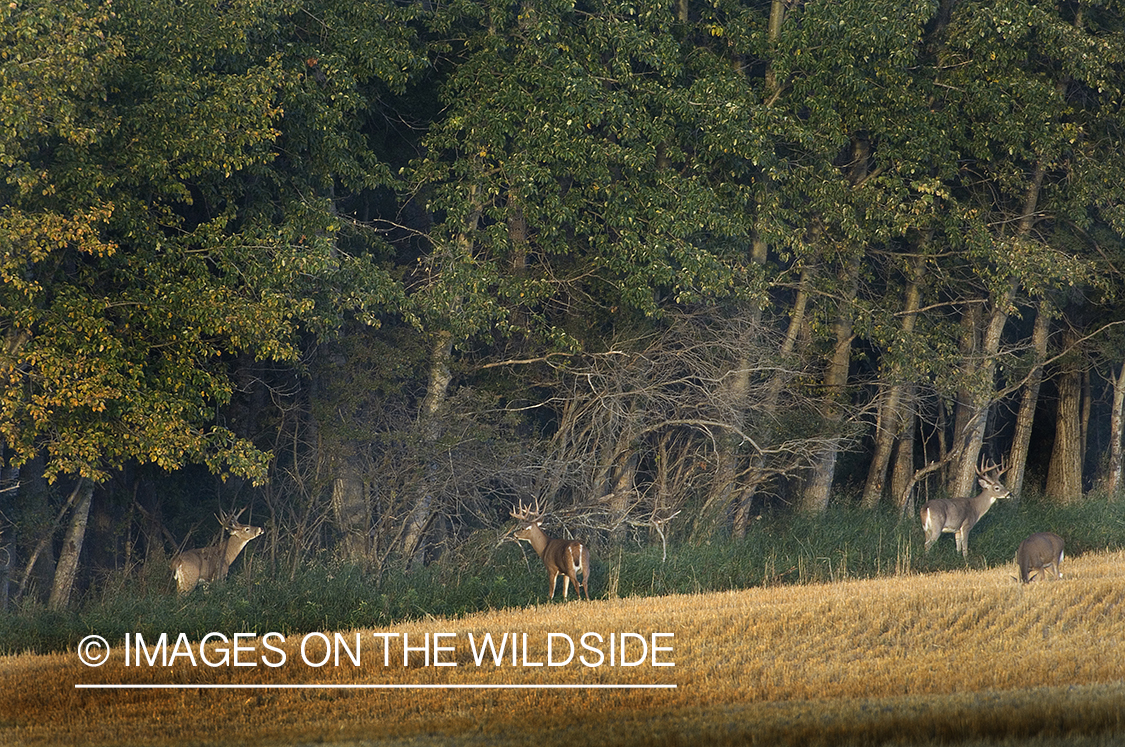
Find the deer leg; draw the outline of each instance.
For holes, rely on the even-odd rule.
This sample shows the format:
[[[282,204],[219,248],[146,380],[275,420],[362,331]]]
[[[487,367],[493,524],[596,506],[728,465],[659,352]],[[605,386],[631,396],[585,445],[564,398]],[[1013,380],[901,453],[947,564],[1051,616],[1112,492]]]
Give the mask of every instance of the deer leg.
[[[584,589],[586,599],[589,600],[588,584],[590,573],[589,551],[584,545],[581,552],[580,564],[583,577],[583,591]]]
[[[572,547],[567,549],[566,558],[567,562],[566,565],[564,581],[564,600],[566,597],[565,590],[572,581],[576,589],[576,593],[581,599],[581,587],[578,580],[577,573],[578,566],[574,548]]]
[[[568,569],[568,574],[569,580],[573,582],[576,590],[576,594],[581,600],[582,588],[578,580],[577,572],[575,566],[571,565]]]
[[[558,571],[551,571],[549,574],[550,577],[549,582],[549,599],[553,599],[553,595],[555,591],[557,585]]]

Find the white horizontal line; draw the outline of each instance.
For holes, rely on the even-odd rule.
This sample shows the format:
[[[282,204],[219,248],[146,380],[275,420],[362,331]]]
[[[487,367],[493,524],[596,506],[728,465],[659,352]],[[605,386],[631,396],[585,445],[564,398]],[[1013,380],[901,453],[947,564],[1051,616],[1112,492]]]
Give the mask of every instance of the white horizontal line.
[[[353,689],[530,689],[671,689],[677,689],[677,684],[477,684],[339,684],[319,683],[297,684],[290,683],[274,684],[137,684],[102,683],[96,684],[79,684],[74,685],[75,689],[119,689],[123,690],[158,689]]]

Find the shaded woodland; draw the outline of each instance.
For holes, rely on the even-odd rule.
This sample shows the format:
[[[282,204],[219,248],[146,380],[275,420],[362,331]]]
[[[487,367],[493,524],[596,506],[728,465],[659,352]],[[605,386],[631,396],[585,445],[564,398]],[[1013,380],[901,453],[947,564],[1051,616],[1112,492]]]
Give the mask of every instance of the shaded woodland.
[[[245,519],[267,530],[248,550],[283,573],[319,561],[412,569],[493,541],[517,501],[541,500],[558,528],[608,546],[743,538],[765,512],[823,515],[838,504],[912,516],[922,499],[973,494],[982,462],[1005,463],[1008,489],[1062,503],[1121,493],[1125,452],[1125,146],[1125,4],[1112,0],[801,1],[430,0],[16,0],[0,10],[0,610],[27,601],[65,608],[79,592],[216,539],[216,514],[246,507]]]

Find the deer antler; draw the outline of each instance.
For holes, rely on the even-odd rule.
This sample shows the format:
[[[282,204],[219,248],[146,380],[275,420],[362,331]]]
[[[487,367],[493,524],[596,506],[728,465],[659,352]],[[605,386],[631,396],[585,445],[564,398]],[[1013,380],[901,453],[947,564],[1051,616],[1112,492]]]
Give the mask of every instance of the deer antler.
[[[225,512],[221,512],[221,515],[216,515],[217,520],[218,520],[223,528],[229,531],[232,531],[240,525],[238,520],[241,515],[246,509],[246,507],[244,507],[236,512],[229,513]]]
[[[533,506],[525,506],[521,500],[517,509],[510,512],[512,517],[520,521],[532,522],[542,516],[542,511],[537,498]]]
[[[988,476],[995,471],[995,475],[992,479],[998,480],[1007,470],[1003,465],[1003,459],[998,467],[993,461],[985,467],[982,461],[982,466],[977,468],[977,476],[984,477]]]

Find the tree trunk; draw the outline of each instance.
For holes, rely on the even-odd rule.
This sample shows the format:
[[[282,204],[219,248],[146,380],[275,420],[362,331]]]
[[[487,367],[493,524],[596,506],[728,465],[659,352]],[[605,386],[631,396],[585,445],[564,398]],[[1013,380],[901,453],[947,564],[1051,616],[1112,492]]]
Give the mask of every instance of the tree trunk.
[[[42,532],[25,566],[24,572],[16,591],[16,601],[21,600],[28,588],[34,574],[38,582],[45,586],[49,579],[53,579],[56,566],[53,554],[52,542],[65,517],[77,501],[84,483],[80,480],[75,485],[63,507],[59,510],[50,526]],[[32,481],[40,485],[27,486],[26,492],[21,486],[21,491],[35,500],[46,502],[48,493],[45,481],[42,477],[43,463],[41,457],[36,456],[33,469],[23,468],[22,473],[36,475]]]
[[[831,495],[831,488],[834,476],[834,472],[839,450],[838,444],[834,441],[825,444],[813,458],[810,468],[810,475],[806,482],[801,498],[801,510],[807,514],[821,514],[826,511]]]
[[[968,409],[967,418],[964,425],[965,431],[958,434],[962,450],[959,457],[955,462],[955,470],[950,485],[950,496],[965,496],[973,494],[978,470],[977,460],[982,449],[995,387],[997,360],[1003,331],[1009,316],[1008,309],[1014,298],[1017,284],[1013,282],[1006,293],[996,301],[990,314],[982,342],[979,380],[989,390],[976,392]]]
[[[94,486],[83,479],[84,484],[79,500],[73,512],[56,568],[54,581],[47,607],[52,610],[64,610],[69,602],[78,567],[79,557],[83,546]]]
[[[990,408],[994,397],[998,354],[1000,349],[1001,337],[1009,316],[1009,311],[1019,286],[1018,279],[1013,278],[1002,295],[994,300],[982,341],[978,386],[988,388],[977,390],[972,396],[965,434],[957,433],[962,449],[950,485],[950,493],[954,496],[964,496],[973,494],[977,468],[977,460],[982,447]],[[1022,216],[1015,234],[1016,239],[1026,238],[1035,222],[1035,211],[1045,171],[1044,165],[1039,162],[1025,195]]]
[[[715,516],[725,515],[727,509],[730,505],[736,492],[736,480],[743,457],[741,438],[734,430],[716,437],[716,468],[710,484],[708,499],[706,505],[712,507]],[[750,362],[748,357],[743,356],[737,361],[735,369],[728,371],[721,385],[725,391],[720,395],[729,405],[727,410],[735,427],[741,429],[746,419],[747,394],[750,387]],[[752,330],[757,326],[754,318],[751,325]],[[735,527],[734,531],[737,537],[740,533]],[[757,318],[761,313],[754,311]],[[743,351],[748,346],[742,345]]]
[[[1049,465],[1045,493],[1058,502],[1063,503],[1079,498],[1082,494],[1081,473],[1081,415],[1080,411],[1081,397],[1081,373],[1076,364],[1070,364],[1057,380],[1059,389],[1055,438]]]
[[[521,201],[514,191],[508,194],[508,204],[507,233],[511,245],[510,270],[515,279],[521,282],[526,278],[529,249],[529,229]],[[514,329],[523,331],[523,335],[517,337],[515,342],[522,347],[526,342],[529,324],[529,315],[525,306],[514,303],[509,318]]]
[[[1090,414],[1092,407],[1093,399],[1088,366],[1084,366],[1081,375],[1082,398],[1081,409],[1080,436],[1080,472],[1084,472],[1085,468],[1088,445],[1089,425]]]
[[[450,329],[438,328],[431,338],[430,358],[427,388],[418,416],[423,441],[421,459],[431,460],[438,438],[438,418],[446,402],[452,378],[451,366],[453,355],[454,336]],[[421,478],[407,522],[402,541],[404,560],[409,567],[420,565],[424,560],[425,536],[435,517],[433,482],[431,470],[427,465]],[[471,208],[460,233],[456,236],[450,249],[452,257],[449,262],[471,262],[475,237],[483,210],[481,191],[476,184],[470,184],[467,195]],[[462,300],[459,295],[450,304],[446,312],[451,317],[456,314]]]
[[[829,399],[825,424],[829,431],[826,435],[825,444],[814,458],[810,475],[801,498],[801,508],[804,513],[819,514],[825,511],[829,501],[839,449],[840,431],[846,399],[847,383],[851,357],[851,348],[854,337],[853,303],[857,294],[860,264],[858,258],[851,258],[841,272],[841,285],[845,294],[833,325],[835,341],[824,379],[825,390]]]
[[[4,544],[3,539],[3,531],[0,529],[0,614],[8,612],[8,605],[10,581],[10,573],[13,561],[14,551],[12,544]]]
[[[753,455],[745,473],[748,477],[747,482],[738,488],[730,481],[729,490],[721,497],[728,502],[733,498],[735,505],[731,534],[737,539],[744,539],[750,519],[750,511],[753,499],[761,482],[760,472],[754,467],[759,455]],[[803,320],[805,307],[807,303],[806,282],[808,275],[808,268],[803,268],[793,313],[790,318],[789,333],[782,346],[781,355],[782,359],[791,354],[797,332]],[[780,39],[785,16],[786,0],[772,0],[768,25],[768,36],[771,57]],[[765,72],[767,98],[765,102],[766,107],[771,107],[782,94],[771,60]],[[754,236],[752,247],[752,262],[763,266],[768,258],[768,246],[759,233]],[[770,413],[775,409],[777,400],[780,394],[781,376],[776,376],[771,384],[763,410]],[[769,176],[765,175],[762,189],[770,190]],[[748,389],[749,378],[745,383]],[[737,489],[737,498],[733,495]]]
[[[789,318],[787,331],[779,352],[779,357],[783,362],[794,353],[801,328],[805,322],[806,313],[809,299],[809,286],[812,274],[808,267],[804,267],[799,278],[797,291]],[[763,482],[759,472],[754,465],[761,457],[755,455],[752,459],[747,483],[741,488],[734,516],[732,532],[736,538],[744,537],[751,518],[751,506],[758,487]],[[771,379],[761,409],[768,414],[776,411],[785,379],[784,375],[779,373]],[[762,442],[770,441],[768,434],[763,434]]]
[[[452,352],[452,334],[443,330],[436,335],[432,348],[430,372],[426,395],[421,408],[420,417],[425,444],[420,447],[425,451],[436,444],[436,436],[433,427],[448,394],[448,388],[452,378],[450,367]],[[405,564],[409,567],[418,567],[424,562],[425,534],[434,517],[434,502],[428,464],[433,455],[428,453],[421,453],[420,458],[427,463],[422,479],[418,483],[413,505],[407,519],[407,525],[402,544]]]
[[[347,455],[337,463],[337,471],[332,490],[332,504],[335,521],[342,538],[342,558],[350,562],[362,562],[367,558],[368,538],[372,520],[369,496],[361,472],[354,463],[355,455]]]
[[[419,415],[425,444],[421,448],[425,450],[436,445],[436,434],[433,427],[445,402],[452,377],[450,366],[452,358],[452,334],[445,329],[435,334],[431,350],[430,371],[426,394]],[[416,567],[424,563],[425,534],[434,517],[434,503],[428,466],[418,485],[412,508],[407,518],[407,526],[402,539],[403,559],[408,567]],[[419,456],[425,461],[431,459],[433,455],[424,453]]]
[[[917,415],[915,408],[916,385],[908,385],[903,392],[902,412],[905,416],[899,436],[896,441],[893,465],[891,472],[891,491],[896,507],[901,513],[907,510],[910,497],[907,493],[907,487],[913,478],[915,470],[914,461],[914,444],[916,432]]]
[[[1111,499],[1117,499],[1120,495],[1122,484],[1122,474],[1125,467],[1125,363],[1123,363],[1117,376],[1113,378],[1113,396],[1110,427],[1110,460],[1106,484],[1106,492]]]
[[[441,330],[435,334],[431,347],[430,368],[426,393],[421,407],[420,418],[423,422],[431,419],[437,415],[445,401],[452,378],[450,366],[452,361],[452,333],[447,330]]]
[[[880,385],[884,395],[880,403],[871,464],[865,485],[861,503],[864,508],[875,509],[883,494],[885,481],[894,443],[913,414],[904,410],[904,406],[911,407],[913,403],[903,397],[909,386],[902,378],[900,365],[892,364],[885,374],[886,380]],[[920,253],[914,262],[909,283],[905,292],[903,307],[902,339],[906,340],[913,334],[921,299],[921,281],[925,258]]]
[[[655,489],[655,495],[653,501],[653,509],[654,515],[663,516],[670,513],[675,500],[673,489],[673,477],[671,466],[673,450],[671,445],[673,430],[664,430],[660,435],[656,445],[656,460],[654,481]],[[679,461],[679,465],[682,469],[683,462]]]
[[[1031,435],[1042,377],[1042,364],[1046,360],[1051,309],[1051,302],[1044,297],[1040,302],[1032,334],[1032,344],[1036,360],[1030,373],[1021,398],[1011,450],[1009,456],[1009,469],[1005,483],[1016,500],[1022,493],[1022,487],[1024,482]]]
[[[625,520],[635,501],[636,473],[639,457],[635,449],[628,445],[631,441],[627,430],[620,434],[617,452],[612,463],[612,468],[609,472],[602,500],[607,504],[613,525],[618,528],[618,532],[625,527]]]
[[[890,384],[884,381],[879,386],[878,412],[876,420],[871,463],[868,470],[860,505],[867,510],[876,508],[884,492],[884,485],[893,448],[899,430],[900,404],[902,388],[897,384]]]
[[[961,370],[962,384],[958,389],[956,403],[954,409],[952,438],[947,450],[945,443],[941,450],[941,457],[945,458],[950,451],[963,451],[966,436],[971,428],[973,411],[972,404],[976,398],[971,385],[976,372],[976,367],[980,365],[980,343],[982,320],[982,306],[974,303],[968,306],[962,314],[959,347],[961,358]],[[962,495],[953,487],[956,482],[953,476],[954,469],[950,467],[948,477],[951,494]]]
[[[949,495],[953,497],[967,496],[973,493],[976,478],[977,462],[988,420],[988,405],[991,400],[995,371],[995,355],[999,347],[999,334],[991,335],[994,330],[1002,330],[1008,315],[1001,310],[1006,306],[1006,300],[996,300],[986,323],[982,321],[979,306],[975,306],[963,322],[963,336],[973,335],[974,341],[962,338],[962,352],[967,353],[963,373],[970,383],[959,392],[953,438],[950,448],[958,453],[952,463],[948,486]],[[989,391],[982,391],[985,382],[989,382]],[[981,324],[986,328],[981,332]]]
[[[736,503],[731,533],[738,540],[745,536],[747,521],[746,491],[735,485],[740,465],[744,464],[745,455],[741,452],[743,439],[731,432],[718,439],[718,454],[717,465],[708,504],[721,506],[725,509],[732,501]],[[746,423],[747,397],[751,385],[750,359],[744,355],[738,362],[738,368],[727,377],[727,388],[726,395],[729,399],[732,414],[740,430]],[[756,237],[752,243],[751,260],[756,265],[764,265],[767,259],[767,244]],[[761,310],[756,307],[750,313],[751,317],[749,327],[751,332],[757,328],[761,320]],[[743,345],[743,350],[748,349],[749,345]]]
[[[772,47],[779,42],[786,8],[786,0],[772,0],[771,9],[768,25],[768,38]],[[766,91],[768,95],[766,101],[766,106],[772,106],[781,94],[780,87],[773,65],[771,63],[767,68],[765,74]]]

